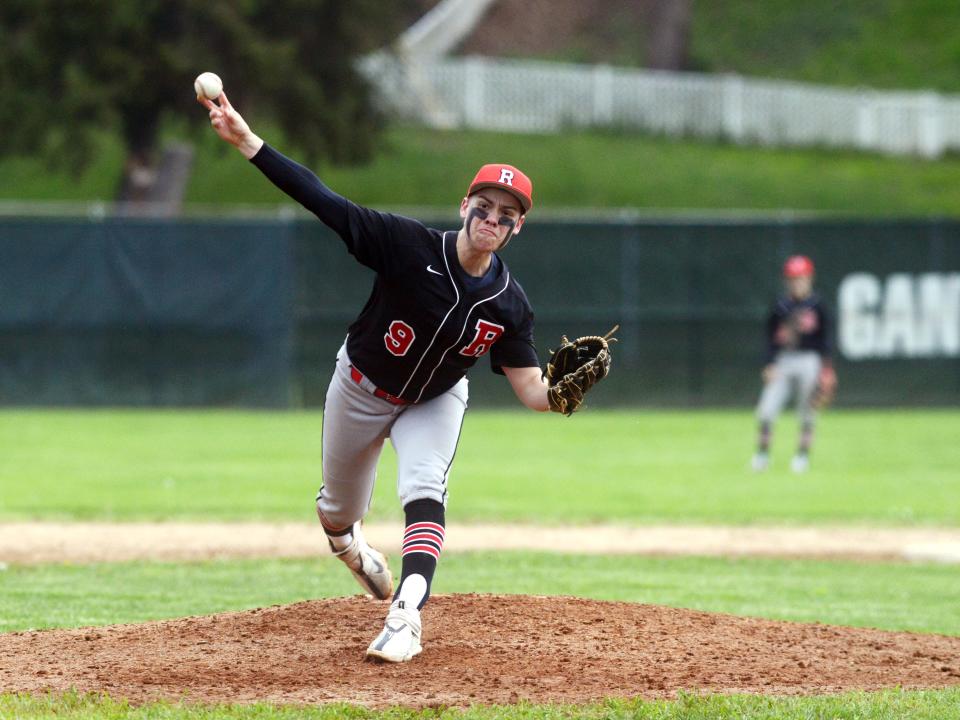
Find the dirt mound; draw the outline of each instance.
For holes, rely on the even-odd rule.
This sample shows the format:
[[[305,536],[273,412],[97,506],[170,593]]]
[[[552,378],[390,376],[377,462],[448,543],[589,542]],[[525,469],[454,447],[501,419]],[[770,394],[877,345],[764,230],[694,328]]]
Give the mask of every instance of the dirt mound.
[[[424,610],[425,651],[411,663],[393,667],[363,661],[363,650],[381,626],[386,604],[359,597],[312,601],[251,611],[143,624],[0,635],[0,691],[99,690],[136,702],[159,698],[193,701],[325,703],[339,701],[381,707],[395,704],[414,707],[518,702],[584,702],[614,696],[671,697],[680,689],[725,693],[808,694],[889,687],[926,688],[960,684],[960,638],[771,621],[645,605],[550,597],[471,595],[435,596]]]

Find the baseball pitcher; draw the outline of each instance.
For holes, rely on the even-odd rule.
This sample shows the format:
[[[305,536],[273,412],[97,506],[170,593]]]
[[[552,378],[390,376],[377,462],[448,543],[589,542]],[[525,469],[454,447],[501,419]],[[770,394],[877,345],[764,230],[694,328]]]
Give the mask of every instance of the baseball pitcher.
[[[235,147],[271,181],[334,230],[357,261],[376,273],[370,298],[350,327],[338,355],[324,406],[322,445],[323,483],[316,500],[317,513],[332,552],[347,565],[365,591],[379,599],[392,599],[383,629],[367,648],[367,657],[392,662],[408,661],[422,651],[421,615],[444,543],[448,481],[468,401],[467,369],[487,355],[493,371],[506,376],[520,402],[536,411],[554,411],[569,415],[580,407],[585,393],[608,372],[611,363],[607,338],[593,337],[564,342],[543,373],[533,343],[533,313],[525,293],[498,253],[520,232],[534,199],[531,180],[515,166],[491,163],[480,168],[459,204],[461,228],[443,232],[408,218],[364,208],[330,190],[312,172],[278,152],[253,133],[224,93],[214,100],[200,97],[216,133]],[[378,458],[388,438],[398,457],[398,492],[405,514],[401,577],[395,592],[386,557],[365,542],[360,523],[370,507]]]

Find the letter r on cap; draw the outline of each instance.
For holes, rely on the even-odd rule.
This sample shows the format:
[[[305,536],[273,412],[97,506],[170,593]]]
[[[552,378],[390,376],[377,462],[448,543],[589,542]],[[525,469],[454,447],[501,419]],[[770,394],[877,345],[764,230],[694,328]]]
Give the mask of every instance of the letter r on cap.
[[[507,185],[512,186],[512,180],[514,176],[513,171],[503,168],[502,167],[499,182]]]

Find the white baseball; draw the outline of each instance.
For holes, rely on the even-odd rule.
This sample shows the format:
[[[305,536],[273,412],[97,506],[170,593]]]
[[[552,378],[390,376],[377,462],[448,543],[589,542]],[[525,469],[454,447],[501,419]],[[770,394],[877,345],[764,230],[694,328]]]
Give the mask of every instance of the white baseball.
[[[194,86],[198,98],[205,98],[214,100],[220,96],[223,90],[223,84],[220,78],[215,73],[209,72],[203,72],[195,79]]]

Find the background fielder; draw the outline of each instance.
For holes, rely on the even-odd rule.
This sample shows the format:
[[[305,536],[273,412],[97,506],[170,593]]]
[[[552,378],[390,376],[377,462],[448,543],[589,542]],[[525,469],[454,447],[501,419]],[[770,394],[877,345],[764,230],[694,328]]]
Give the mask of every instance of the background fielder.
[[[797,450],[791,462],[793,472],[805,472],[809,466],[809,453],[813,437],[818,386],[823,394],[832,394],[836,381],[831,359],[829,318],[821,300],[813,291],[814,264],[808,257],[799,255],[788,258],[782,270],[787,293],[778,299],[767,319],[765,365],[762,372],[764,386],[757,408],[759,425],[757,450],[752,461],[753,470],[764,471],[769,465],[769,451],[773,424],[792,394],[795,395],[801,428]]]
[[[500,164],[482,166],[460,202],[461,229],[447,232],[431,229],[414,220],[364,208],[329,190],[313,173],[263,143],[221,93],[217,103],[201,97],[216,133],[233,145],[279,187],[335,231],[355,258],[376,273],[372,292],[339,351],[324,406],[323,444],[323,484],[317,498],[317,512],[334,554],[346,563],[362,586],[379,599],[390,598],[393,578],[384,556],[365,543],[360,523],[370,506],[378,459],[385,440],[389,438],[398,456],[398,491],[407,520],[402,547],[402,574],[383,629],[367,649],[367,656],[394,662],[408,661],[421,651],[421,609],[426,602],[444,540],[447,482],[468,400],[466,372],[482,355],[489,355],[493,371],[506,375],[521,403],[534,410],[573,413],[585,393],[610,367],[604,338],[602,353],[556,383],[551,366],[545,380],[533,343],[533,314],[525,294],[497,253],[519,232],[532,203],[532,182],[517,168]],[[564,342],[568,357],[579,355],[576,345]]]

